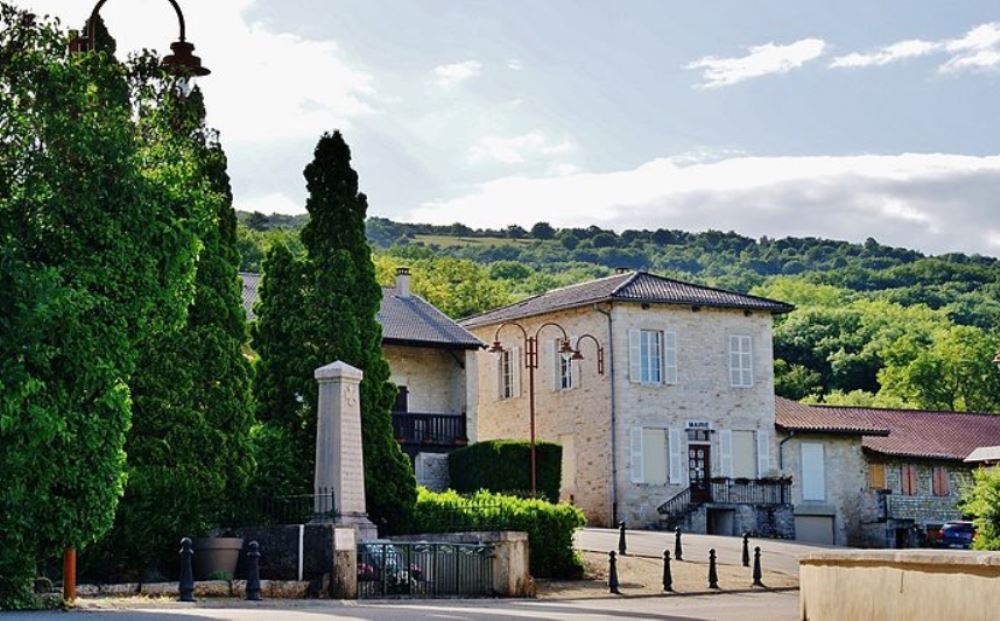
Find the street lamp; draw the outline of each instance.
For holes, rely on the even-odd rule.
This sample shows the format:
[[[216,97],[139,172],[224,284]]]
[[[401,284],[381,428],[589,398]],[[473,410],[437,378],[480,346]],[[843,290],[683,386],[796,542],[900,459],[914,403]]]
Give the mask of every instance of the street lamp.
[[[169,45],[172,53],[163,58],[161,65],[168,74],[183,79],[206,76],[211,73],[209,69],[203,66],[200,57],[193,55],[194,45],[186,41],[186,28],[183,14],[176,0],[168,0],[174,9],[179,23],[179,39]],[[71,41],[70,46],[70,52],[86,52],[95,49],[95,23],[101,9],[108,0],[99,0],[93,9],[85,32]]]
[[[510,326],[518,328],[523,336],[525,347],[524,367],[528,369],[529,387],[530,449],[531,471],[531,491],[533,496],[537,494],[537,469],[536,452],[534,374],[539,365],[538,346],[540,333],[547,327],[558,329],[562,335],[557,353],[567,360],[584,360],[583,356],[579,349],[580,340],[585,337],[578,338],[577,343],[578,347],[574,349],[565,328],[554,322],[547,322],[538,327],[532,336],[521,324],[515,322],[505,322],[498,327],[495,333],[493,344],[488,351],[499,355],[505,351],[499,339],[500,333],[505,327]],[[593,339],[598,348],[598,362],[599,372],[603,374],[603,349],[595,338],[590,335],[583,335]]]
[[[581,350],[581,344],[584,339],[589,339],[593,341],[596,347],[597,357],[597,370],[599,375],[604,375],[604,349],[596,337],[588,333],[578,337],[577,340],[575,350],[570,360],[579,361],[585,360]]]

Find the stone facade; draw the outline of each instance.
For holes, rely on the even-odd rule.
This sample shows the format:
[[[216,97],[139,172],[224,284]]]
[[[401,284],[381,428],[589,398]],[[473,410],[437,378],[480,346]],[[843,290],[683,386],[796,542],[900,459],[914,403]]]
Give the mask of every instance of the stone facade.
[[[414,469],[417,483],[434,491],[442,491],[448,489],[450,482],[449,466],[447,453],[436,453],[422,452],[417,454],[414,460]]]
[[[409,392],[409,412],[459,414],[467,411],[469,400],[466,380],[468,365],[466,351],[436,347],[390,344],[383,344],[383,352],[390,368],[390,381],[399,386],[405,386]],[[475,355],[467,356],[475,363]]]
[[[556,391],[552,341],[562,333],[552,327],[544,329],[539,367],[536,373],[536,429],[538,439],[559,442],[572,437],[575,481],[564,481],[562,496],[581,506],[592,524],[609,525],[615,516],[638,528],[658,526],[661,519],[656,507],[688,487],[686,426],[690,422],[707,426],[711,476],[721,476],[731,467],[732,457],[723,457],[721,438],[734,430],[754,433],[753,477],[777,474],[775,459],[772,329],[771,313],[674,305],[617,302],[590,307],[559,311],[518,321],[532,334],[543,323],[554,321],[565,327],[576,346],[576,338],[589,332],[605,347],[605,377],[597,375],[593,342],[582,341],[583,356],[577,387]],[[528,371],[522,369],[519,395],[508,399],[498,399],[498,355],[480,352],[478,379],[480,387],[478,434],[480,438],[528,438]],[[676,334],[677,382],[647,386],[630,379],[630,332],[634,330],[658,330]],[[665,448],[672,453],[672,474],[666,483],[645,483],[633,472],[631,438],[641,429],[661,430],[674,441]],[[729,336],[748,335],[752,343],[752,385],[743,389],[730,386]],[[505,348],[524,347],[521,332],[511,325],[499,337]],[[480,340],[493,342],[496,325],[471,329]]]
[[[795,514],[799,520],[832,520],[835,545],[860,545],[862,541],[862,523],[860,498],[867,485],[867,466],[861,447],[861,436],[853,435],[807,434],[786,435],[780,434],[778,462],[782,475],[792,477],[792,502],[795,508]],[[824,476],[824,499],[807,499],[803,498],[802,443],[821,444],[823,448]]]

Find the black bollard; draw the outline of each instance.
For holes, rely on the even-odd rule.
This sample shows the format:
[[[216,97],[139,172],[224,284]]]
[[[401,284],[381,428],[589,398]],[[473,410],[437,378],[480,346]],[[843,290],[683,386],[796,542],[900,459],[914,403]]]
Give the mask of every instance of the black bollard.
[[[673,592],[672,583],[672,574],[670,564],[670,554],[669,550],[665,550],[663,554],[663,590],[666,592]]]
[[[763,587],[765,586],[762,581],[761,558],[761,551],[760,547],[754,547],[753,580],[752,586]]]
[[[716,553],[715,549],[710,549],[709,554],[708,585],[709,589],[719,589],[716,562]]]
[[[246,599],[252,601],[261,601],[261,587],[259,573],[259,559],[261,555],[259,549],[259,544],[255,541],[249,542],[248,560],[248,575],[246,585]]]
[[[618,549],[619,555],[625,556],[627,549],[626,544],[626,522],[622,520],[619,524],[619,536]]]
[[[675,547],[674,556],[675,560],[679,561],[683,561],[682,547],[681,536],[681,529],[677,528],[675,532]]]
[[[181,541],[181,548],[180,552],[181,560],[181,567],[179,581],[179,601],[188,602],[195,602],[194,593],[194,584],[192,564],[192,558],[194,554],[192,541],[190,538],[184,537]]]
[[[749,540],[749,534],[745,532],[743,536],[742,545],[742,567],[750,567]]]
[[[616,553],[613,551],[609,551],[609,576],[608,580],[609,586],[609,592],[615,594],[620,594],[619,587],[619,583],[617,571]]]

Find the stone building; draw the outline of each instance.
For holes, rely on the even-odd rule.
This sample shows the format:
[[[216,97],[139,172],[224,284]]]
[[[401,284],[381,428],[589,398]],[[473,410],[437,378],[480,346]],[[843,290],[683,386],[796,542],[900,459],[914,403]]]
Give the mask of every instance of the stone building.
[[[681,525],[693,531],[732,534],[746,530],[790,535],[791,519],[787,481],[780,480],[775,455],[772,331],[773,314],[788,312],[793,307],[780,302],[681,282],[643,272],[620,272],[612,276],[548,292],[462,321],[462,325],[484,342],[499,341],[503,353],[480,352],[478,367],[479,404],[477,413],[479,439],[528,438],[532,365],[537,437],[563,446],[562,497],[582,507],[593,525],[609,525],[623,518],[636,528]],[[559,354],[564,332],[584,360],[573,360]],[[537,334],[537,347],[528,344]]]
[[[963,488],[970,483],[973,465],[964,461],[978,446],[1000,443],[1000,416],[992,414],[805,405],[777,398],[776,422],[786,458],[785,470],[795,481],[792,494],[795,506],[797,538],[813,541],[867,547],[907,547],[933,544],[938,530],[944,522],[963,518],[957,506]]]
[[[382,346],[391,374],[390,379],[399,389],[392,416],[395,436],[407,454],[413,459],[418,482],[438,489],[447,483],[447,452],[476,440],[477,364],[476,352],[483,345],[478,339],[410,289],[410,277],[408,268],[398,268],[394,287],[384,288],[377,318],[382,328]],[[249,320],[255,319],[253,312],[260,278],[258,274],[242,273],[244,306]]]

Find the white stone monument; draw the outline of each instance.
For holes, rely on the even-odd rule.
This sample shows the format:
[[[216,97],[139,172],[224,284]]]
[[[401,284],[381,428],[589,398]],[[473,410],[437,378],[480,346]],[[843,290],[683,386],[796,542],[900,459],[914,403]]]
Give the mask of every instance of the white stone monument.
[[[319,385],[317,420],[314,489],[317,495],[323,490],[333,490],[336,513],[335,523],[357,527],[359,541],[377,539],[377,527],[368,519],[366,510],[359,385],[363,376],[362,371],[343,362],[339,361],[316,369],[315,377]],[[323,499],[317,496],[316,501],[318,514]]]

